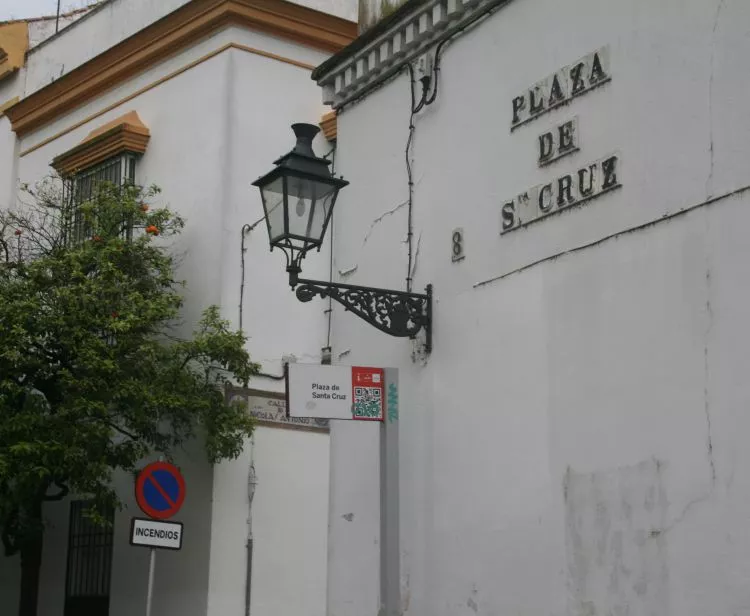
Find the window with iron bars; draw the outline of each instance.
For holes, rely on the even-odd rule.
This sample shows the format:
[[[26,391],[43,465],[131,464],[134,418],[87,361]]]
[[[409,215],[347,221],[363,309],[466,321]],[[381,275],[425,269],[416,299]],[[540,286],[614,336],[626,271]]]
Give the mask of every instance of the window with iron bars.
[[[94,197],[98,188],[103,184],[107,183],[117,186],[131,185],[135,183],[135,177],[136,155],[129,153],[124,153],[77,173],[66,181],[65,188],[65,200],[70,205],[67,224],[66,239],[68,244],[75,245],[90,237],[92,231],[90,223],[84,217],[81,206]],[[125,224],[123,234],[126,239],[132,239],[132,225]]]
[[[114,509],[97,510],[107,523],[103,525],[91,519],[87,513],[93,504],[89,501],[80,500],[71,502],[69,532],[64,616],[109,616],[109,606],[112,562]]]

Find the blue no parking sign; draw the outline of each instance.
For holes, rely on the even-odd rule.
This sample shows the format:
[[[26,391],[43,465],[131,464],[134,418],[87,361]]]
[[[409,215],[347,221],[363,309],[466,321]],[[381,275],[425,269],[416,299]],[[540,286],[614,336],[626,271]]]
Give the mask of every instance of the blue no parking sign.
[[[136,482],[136,500],[142,511],[152,518],[159,519],[167,519],[173,516],[180,510],[185,498],[185,482],[179,470],[174,465],[164,462],[156,462],[146,466],[140,473]]]

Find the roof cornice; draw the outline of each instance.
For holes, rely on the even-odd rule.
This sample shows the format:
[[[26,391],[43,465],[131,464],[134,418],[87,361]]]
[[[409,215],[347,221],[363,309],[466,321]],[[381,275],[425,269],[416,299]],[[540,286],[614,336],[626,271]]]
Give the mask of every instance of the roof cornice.
[[[394,13],[365,33],[348,46],[322,64],[313,71],[312,77],[323,89],[323,102],[339,109],[364,95],[402,70],[405,65],[426,52],[440,41],[449,38],[466,29],[483,16],[507,4],[512,0],[410,0]]]
[[[232,25],[237,25],[264,32],[329,52],[337,52],[355,38],[357,27],[355,23],[283,0],[194,0],[73,70],[57,80],[24,98],[5,112],[18,136],[23,136],[51,122],[61,115],[81,106],[98,96],[202,39],[219,29]]]

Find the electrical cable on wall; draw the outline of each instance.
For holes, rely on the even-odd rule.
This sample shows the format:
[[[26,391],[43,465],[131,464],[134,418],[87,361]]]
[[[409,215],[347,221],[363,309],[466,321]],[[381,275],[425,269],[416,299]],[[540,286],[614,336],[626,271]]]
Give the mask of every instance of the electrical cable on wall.
[[[389,70],[384,71],[381,78],[376,79],[370,84],[358,89],[356,94],[339,102],[335,108],[339,112],[360,102],[373,92],[383,87],[400,74],[404,70],[404,66],[421,55],[428,53],[427,48],[407,55],[404,65],[400,64]],[[436,39],[432,42],[438,44],[438,48],[445,44],[451,43],[457,36],[478,26],[480,22],[487,19],[511,1],[509,0],[492,0],[492,6],[488,7],[484,13],[473,14],[470,18],[447,29],[440,39]]]
[[[333,311],[333,300],[330,295],[328,298],[328,307],[327,311],[328,317],[327,340],[324,350],[324,357],[327,350],[330,356],[331,350],[332,313]],[[330,247],[329,252],[329,282],[333,282],[333,275],[334,225],[333,214],[329,224]],[[336,147],[336,143],[323,158],[327,158],[332,155],[331,175],[335,175]]]
[[[435,64],[431,75],[426,75],[420,78],[422,89],[420,100],[416,102],[415,89],[416,82],[413,67],[410,62],[406,64],[409,75],[410,84],[411,100],[409,123],[409,132],[405,152],[405,158],[408,184],[407,237],[408,257],[406,283],[406,290],[411,293],[413,281],[412,279],[414,254],[413,249],[413,199],[414,193],[413,170],[411,157],[415,130],[414,117],[424,108],[430,105],[436,100],[438,88],[440,55],[442,48],[449,39],[445,39],[439,43],[435,53]]]
[[[257,484],[257,476],[254,462],[255,438],[252,434],[250,446],[250,463],[248,471],[248,516],[247,521],[248,531],[246,569],[245,610],[245,616],[250,616],[251,600],[252,578],[252,566],[254,546],[254,539],[252,525],[252,506]]]
[[[435,52],[434,64],[431,75],[426,75],[420,78],[422,90],[419,102],[416,101],[415,88],[416,83],[413,67],[410,60],[405,64],[410,80],[411,104],[409,122],[409,132],[405,152],[405,159],[407,172],[408,192],[407,238],[408,256],[406,283],[406,290],[411,293],[413,280],[412,281],[414,255],[413,242],[413,202],[414,192],[413,169],[411,155],[415,131],[414,117],[421,111],[435,102],[438,92],[441,59],[443,47],[453,41],[456,36],[477,25],[478,22],[487,18],[500,7],[496,7],[486,13],[476,16],[449,33],[438,43]],[[366,95],[367,91],[359,96],[340,105],[339,110],[358,101]]]
[[[412,219],[413,213],[413,177],[411,161],[410,157],[415,128],[414,121],[414,117],[423,106],[426,96],[425,82],[422,81],[423,88],[422,97],[419,104],[415,106],[415,97],[414,88],[415,84],[414,71],[411,63],[407,64],[410,80],[411,102],[407,143],[405,153],[405,158],[407,173],[408,186],[407,233],[408,261],[406,281],[406,289],[409,293],[412,287],[412,276],[411,276],[413,256],[413,223]]]
[[[243,331],[243,312],[245,281],[245,255],[247,250],[246,245],[246,238],[249,233],[256,228],[259,224],[265,220],[265,216],[251,224],[244,224],[241,230],[241,275],[240,294],[238,311],[239,317],[239,330]],[[285,374],[276,375],[260,372],[254,376],[280,381],[285,379]]]
[[[243,330],[243,307],[245,283],[245,254],[247,250],[245,246],[245,240],[247,235],[260,223],[266,219],[264,217],[252,224],[244,224],[241,230],[241,279],[239,305],[239,329]]]

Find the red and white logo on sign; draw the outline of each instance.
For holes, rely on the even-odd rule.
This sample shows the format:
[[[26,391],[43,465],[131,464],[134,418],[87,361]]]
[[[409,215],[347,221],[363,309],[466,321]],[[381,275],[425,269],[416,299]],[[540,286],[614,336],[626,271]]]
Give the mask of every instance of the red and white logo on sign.
[[[384,417],[384,370],[380,368],[352,367],[352,419],[361,420],[382,421]]]

